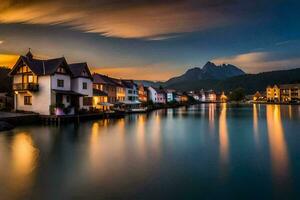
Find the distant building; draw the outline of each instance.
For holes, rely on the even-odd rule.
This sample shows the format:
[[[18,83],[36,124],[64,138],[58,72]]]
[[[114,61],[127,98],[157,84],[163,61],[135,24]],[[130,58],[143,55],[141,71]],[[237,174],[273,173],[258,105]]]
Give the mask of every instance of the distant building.
[[[177,92],[176,94],[175,101],[179,102],[180,103],[184,103],[188,101],[188,96],[180,92]]]
[[[168,89],[164,92],[166,92],[166,95],[167,99],[166,99],[168,103],[171,102],[175,101],[176,91],[171,89]]]
[[[220,96],[220,102],[224,103],[228,101],[228,97],[226,96],[224,92],[222,92],[222,94]]]
[[[157,93],[156,89],[150,86],[149,88],[148,86],[148,100],[154,102],[152,103],[157,103],[158,102],[157,97]]]
[[[164,103],[162,104],[166,103],[166,94],[164,90],[155,88],[153,87],[148,87],[148,99],[154,103]]]
[[[156,89],[157,93],[157,103],[165,104],[167,102],[166,97],[166,92],[162,89]]]
[[[216,93],[212,90],[210,90],[205,93],[206,98],[205,96],[207,102],[216,102],[217,101],[217,97]]]
[[[280,90],[279,86],[275,85],[273,86],[269,86],[266,88],[267,100],[269,102],[280,102]]]
[[[262,101],[263,99],[263,95],[258,91],[253,95],[253,99],[251,100],[256,101]]]
[[[94,89],[102,91],[106,93],[107,94],[108,102],[114,104],[117,100],[117,85],[118,85],[114,80],[107,76],[100,74],[95,73],[94,75],[93,73],[93,87]],[[125,98],[125,90],[124,93],[124,100]],[[120,90],[119,93],[121,92]]]
[[[199,95],[200,99],[201,102],[205,102],[206,100],[206,96],[204,90],[203,89],[201,90]]]
[[[281,102],[287,103],[290,102],[300,101],[300,84],[286,84],[284,85],[279,85],[280,91],[280,98]]]
[[[146,87],[142,84],[141,83],[138,87],[138,98],[140,102],[147,102],[148,100],[148,88]]]
[[[267,101],[272,102],[281,102],[286,103],[300,101],[300,84],[282,84],[284,85],[280,85],[268,86],[266,89],[267,97]]]
[[[122,80],[121,82],[125,89],[125,102],[139,102],[139,98],[138,89],[137,83],[136,85],[133,80]]]

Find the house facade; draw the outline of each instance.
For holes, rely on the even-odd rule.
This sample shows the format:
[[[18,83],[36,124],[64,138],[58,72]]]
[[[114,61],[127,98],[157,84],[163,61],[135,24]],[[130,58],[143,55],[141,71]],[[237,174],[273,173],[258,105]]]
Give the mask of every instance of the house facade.
[[[284,85],[279,85],[269,86],[266,88],[267,100],[269,102],[280,102],[284,103],[295,102],[299,102],[300,100],[300,84],[282,84]]]
[[[91,76],[93,76],[93,87],[94,89],[102,91],[106,93],[107,94],[107,98],[108,102],[113,104],[117,102],[117,86],[115,82],[107,76],[101,74],[97,74],[95,73]]]
[[[176,93],[176,91],[171,89],[167,89],[166,92],[166,101],[169,103],[175,101]]]
[[[94,89],[93,90],[93,107],[102,111],[109,110],[111,109],[109,108],[113,106],[113,104],[108,103],[108,97],[107,93],[104,92],[100,90]]]
[[[126,88],[120,79],[111,78],[109,77],[112,82],[114,82],[114,83],[116,87],[116,102],[122,102],[126,100]]]
[[[167,102],[166,97],[166,92],[162,89],[156,89],[157,93],[157,103],[164,104]]]
[[[147,102],[148,100],[148,88],[146,87],[142,84],[141,83],[138,87],[138,98],[140,102]]]
[[[125,89],[125,102],[139,102],[139,96],[138,87],[134,82],[133,80],[123,80],[120,82],[124,85]]]
[[[150,86],[149,88],[148,86],[148,100],[153,102],[154,103],[158,103],[158,100],[157,93],[156,89]]]
[[[93,79],[87,63],[75,63],[69,65],[72,73],[73,75],[71,79],[71,87],[72,91],[85,95],[86,96],[83,96],[79,97],[79,105],[81,109],[88,109],[92,107],[93,105]]]
[[[292,102],[300,101],[300,84],[287,84],[283,85],[279,85],[280,91],[280,101],[285,103]]]
[[[9,75],[13,77],[14,105],[15,110],[25,111],[38,113],[44,115],[49,115],[54,114],[56,115],[73,114],[80,109],[79,98],[85,96],[85,94],[78,92],[72,91],[72,82],[73,74],[65,58],[58,58],[45,60],[35,59],[30,51],[24,56],[20,56]]]
[[[270,102],[280,102],[280,90],[279,86],[275,85],[273,86],[268,86],[266,89],[267,101]]]

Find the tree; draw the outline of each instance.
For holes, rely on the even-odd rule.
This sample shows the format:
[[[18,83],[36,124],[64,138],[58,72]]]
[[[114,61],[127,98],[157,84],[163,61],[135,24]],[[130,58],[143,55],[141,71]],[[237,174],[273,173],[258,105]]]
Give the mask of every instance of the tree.
[[[10,69],[6,67],[0,67],[0,92],[5,92],[10,93],[12,90],[12,78],[8,76],[8,74],[10,71]]]
[[[245,96],[245,90],[242,88],[238,88],[236,89],[232,92],[230,93],[229,98],[230,101],[240,101],[244,100]]]

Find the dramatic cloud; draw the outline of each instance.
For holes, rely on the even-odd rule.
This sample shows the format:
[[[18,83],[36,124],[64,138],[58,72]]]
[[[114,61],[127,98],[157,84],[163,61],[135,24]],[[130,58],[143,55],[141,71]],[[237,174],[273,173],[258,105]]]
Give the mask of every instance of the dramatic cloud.
[[[224,26],[237,21],[231,12],[239,5],[238,1],[228,0],[218,0],[213,2],[206,0],[201,0],[197,1],[193,0],[154,1],[150,1],[118,0],[83,1],[65,0],[39,1],[31,0],[2,0],[0,7],[0,23],[17,23],[40,24],[56,24],[67,25],[86,32],[95,32],[108,37],[135,38],[143,38],[157,40],[167,39],[174,36],[174,34],[204,30],[212,28]]]
[[[300,60],[299,56],[289,57],[286,55],[282,53],[266,52],[252,52],[250,53],[242,54],[234,56],[214,59],[213,62],[217,63],[218,64],[228,63],[233,64],[237,66],[239,66],[247,72],[250,73],[255,73],[264,71],[277,70],[283,69],[296,68],[300,66]]]

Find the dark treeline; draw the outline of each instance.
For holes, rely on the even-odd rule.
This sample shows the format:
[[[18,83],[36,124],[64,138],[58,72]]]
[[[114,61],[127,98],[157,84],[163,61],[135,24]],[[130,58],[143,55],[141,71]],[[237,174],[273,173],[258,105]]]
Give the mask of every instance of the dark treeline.
[[[0,92],[8,92],[10,93],[12,89],[12,78],[8,76],[8,74],[10,71],[10,69],[5,67],[0,67]]]

